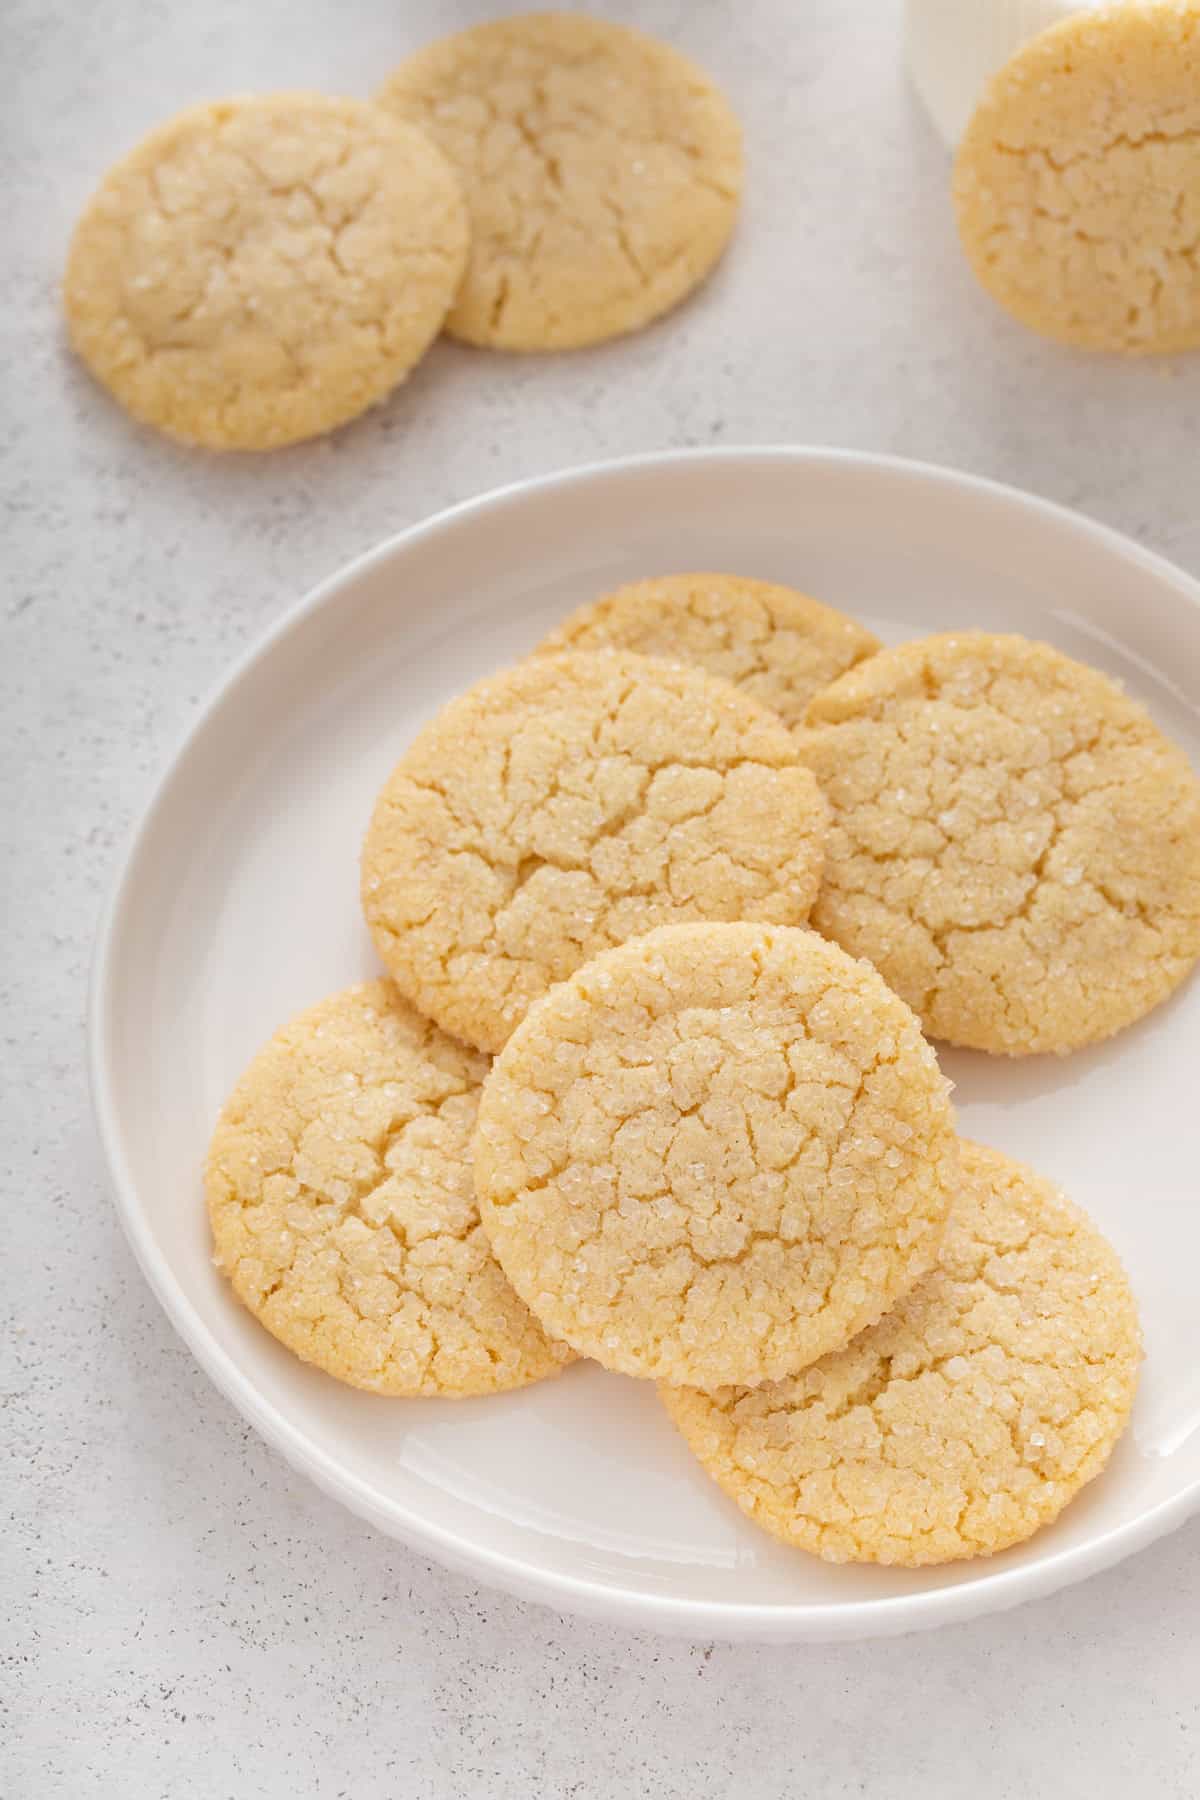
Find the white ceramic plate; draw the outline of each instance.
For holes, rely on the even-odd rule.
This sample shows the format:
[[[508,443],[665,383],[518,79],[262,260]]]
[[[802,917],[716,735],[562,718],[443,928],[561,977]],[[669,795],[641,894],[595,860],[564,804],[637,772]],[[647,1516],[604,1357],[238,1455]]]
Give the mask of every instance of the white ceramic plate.
[[[122,1218],[142,1267],[169,1316],[214,1380],[264,1436],[331,1495],[418,1549],[518,1594],[617,1621],[705,1638],[831,1639],[906,1631],[1007,1606],[1098,1570],[1172,1528],[1200,1503],[1200,1325],[1193,1282],[1200,1255],[1197,1104],[1200,979],[1115,1042],[1067,1059],[1015,1063],[947,1052],[965,1131],[1035,1163],[1090,1209],[1124,1256],[1143,1310],[1148,1354],[1133,1424],[1109,1468],[1049,1531],[996,1559],[919,1572],[825,1565],[756,1533],[697,1468],[648,1387],[585,1365],[517,1395],[462,1402],[390,1401],[353,1391],[295,1361],[239,1307],[213,1270],[198,1172],[225,1091],[257,1047],[286,1016],[376,967],[357,903],[357,850],[376,790],[419,724],[472,680],[520,656],[570,607],[629,578],[682,569],[727,569],[790,582],[856,614],[890,640],[968,625],[1036,634],[1118,676],[1200,760],[1200,587],[1172,567],[1090,522],[1018,493],[937,469],[840,453],[734,450],[644,459],[571,473],[489,495],[400,535],[319,588],[234,670],[177,753],[136,836],[99,940],[91,1019],[94,1095]]]

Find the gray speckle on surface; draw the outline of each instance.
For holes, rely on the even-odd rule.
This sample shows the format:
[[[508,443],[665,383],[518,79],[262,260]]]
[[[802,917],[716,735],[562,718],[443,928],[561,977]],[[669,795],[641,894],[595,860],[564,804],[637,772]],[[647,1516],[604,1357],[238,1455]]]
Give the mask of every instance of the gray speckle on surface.
[[[1165,366],[1092,362],[1027,337],[975,291],[955,247],[944,154],[902,84],[896,0],[611,3],[604,11],[674,38],[722,77],[748,126],[749,189],[729,262],[695,303],[637,339],[557,360],[506,360],[443,344],[389,406],[329,441],[253,461],[188,454],[131,426],[65,354],[54,293],[71,221],[103,168],[149,126],[185,103],[242,89],[314,86],[360,94],[410,45],[498,9],[465,4],[262,0],[181,8],[159,0],[7,0],[0,178],[9,223],[0,328],[0,481],[4,510],[2,1078],[6,1190],[0,1430],[6,1452],[0,1568],[0,1791],[7,1800],[252,1796],[523,1800],[531,1796],[779,1797],[1190,1797],[1200,1791],[1200,1521],[1107,1575],[1021,1611],[921,1638],[834,1648],[689,1647],[566,1619],[477,1588],[376,1535],[292,1473],[209,1386],[158,1310],[119,1235],[90,1121],[81,1048],[86,978],[96,918],[126,834],[170,748],[231,659],[316,580],[422,514],[500,482],[622,452],[691,444],[801,441],[889,451],[960,465],[1080,507],[1200,571],[1200,357]]]

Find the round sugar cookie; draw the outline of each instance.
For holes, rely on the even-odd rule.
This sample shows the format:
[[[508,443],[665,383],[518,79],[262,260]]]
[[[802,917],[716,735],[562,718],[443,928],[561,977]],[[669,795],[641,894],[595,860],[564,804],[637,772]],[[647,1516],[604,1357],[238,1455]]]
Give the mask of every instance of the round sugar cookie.
[[[661,576],[629,584],[574,611],[538,648],[543,653],[615,648],[696,665],[730,682],[776,713],[789,725],[799,724],[814,694],[880,647],[877,639],[856,621],[789,587],[740,576],[702,573]]]
[[[344,1382],[385,1395],[473,1395],[513,1389],[555,1373],[573,1358],[565,1346],[549,1340],[506,1281],[490,1250],[473,1195],[469,1146],[487,1060],[453,1041],[412,1011],[385,979],[339,991],[282,1027],[250,1064],[221,1113],[210,1147],[204,1181],[218,1267],[231,1281],[238,1298],[289,1350]]]
[[[196,106],[156,130],[107,175],[75,228],[65,277],[64,300],[72,344],[89,368],[134,417],[190,444],[216,449],[265,450],[330,431],[382,399],[403,379],[439,331],[466,264],[467,214],[457,180],[441,151],[417,129],[364,102],[287,92]]]
[[[362,862],[362,903],[377,949],[402,990],[444,1028],[488,1051],[499,1050],[532,1001],[598,951],[670,921],[743,918],[795,924],[807,919],[819,882],[828,813],[814,779],[799,761],[792,737],[779,720],[729,685],[702,672],[623,652],[537,658],[480,683],[446,707],[408,748],[381,792],[365,840]]]
[[[827,1559],[919,1566],[990,1554],[1022,1541],[1051,1520],[1105,1465],[1131,1413],[1141,1351],[1135,1305],[1118,1258],[1089,1219],[1032,1169],[965,1140],[960,1146],[963,1182],[952,1209],[938,1265],[876,1326],[787,1381],[751,1388],[659,1389],[666,1408],[705,1469],[757,1525],[786,1542]]]
[[[431,132],[462,178],[471,217],[472,241],[466,277],[446,323],[451,334],[475,344],[520,352],[589,345],[641,327],[679,303],[705,278],[718,260],[732,231],[742,180],[741,130],[722,93],[705,74],[675,49],[618,24],[576,13],[541,13],[501,19],[460,32],[417,52],[392,73],[378,96],[380,104]]]
[[[474,1145],[480,1213],[505,1273],[549,1331],[619,1373],[703,1386],[780,1378],[845,1343],[900,1298],[932,1265],[959,1177],[949,1089],[913,1015],[871,968],[806,930],[743,924],[702,924],[664,928],[597,957],[537,1003],[509,1041],[485,1083]]]
[[[992,79],[971,119],[957,155],[953,185],[960,237],[973,270],[987,291],[1021,322],[1060,341],[1086,349],[1132,353],[1177,351],[1200,345],[1200,10],[1195,0],[1145,0],[1073,15],[1027,42]]]
[[[882,651],[818,695],[796,740],[833,810],[824,880],[812,923],[845,948],[874,962],[935,1038],[996,1053],[1066,1052],[1102,1039],[1140,1018],[1180,984],[1200,953],[1200,786],[1185,757],[1113,681],[1043,643],[970,631],[930,638]]]

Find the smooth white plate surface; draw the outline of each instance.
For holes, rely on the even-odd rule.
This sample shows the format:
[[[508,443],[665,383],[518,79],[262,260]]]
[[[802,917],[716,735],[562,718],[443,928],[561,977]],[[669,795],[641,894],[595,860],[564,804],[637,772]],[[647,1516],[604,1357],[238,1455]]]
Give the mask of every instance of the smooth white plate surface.
[[[701,1473],[661,1412],[652,1389],[585,1365],[517,1395],[465,1402],[391,1401],[355,1392],[296,1362],[239,1307],[212,1267],[199,1175],[207,1138],[226,1091],[253,1052],[287,1015],[377,968],[357,903],[357,851],[376,790],[420,723],[472,680],[520,656],[570,607],[634,576],[685,569],[728,569],[791,583],[859,616],[889,641],[968,625],[1035,634],[1119,677],[1200,762],[1200,588],[1180,571],[1086,520],[1009,490],[927,467],[832,452],[725,450],[644,459],[568,474],[482,498],[402,535],[325,584],[235,670],[182,745],[139,829],[100,936],[92,1000],[92,1067],[97,1112],[125,1228],[160,1302],[210,1375],[259,1431],[333,1496],[413,1546],[495,1584],[560,1607],[699,1638],[828,1639],[906,1631],[1011,1605],[1104,1567],[1178,1523],[1200,1504],[1200,1325],[1193,1274],[1200,1261],[1200,979],[1116,1041],[1068,1059],[1010,1063],[945,1051],[965,1131],[1037,1165],[1091,1211],[1125,1257],[1143,1313],[1148,1354],[1132,1426],[1107,1472],[1033,1542],[994,1559],[923,1572],[828,1566],[759,1535]]]

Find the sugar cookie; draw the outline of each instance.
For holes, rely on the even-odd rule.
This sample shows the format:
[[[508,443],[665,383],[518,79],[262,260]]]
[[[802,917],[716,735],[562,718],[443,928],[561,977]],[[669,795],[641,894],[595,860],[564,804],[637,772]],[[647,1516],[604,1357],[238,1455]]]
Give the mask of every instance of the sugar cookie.
[[[948,1088],[912,1014],[870,967],[806,930],[738,924],[671,926],[603,954],[543,997],[513,1035],[485,1082],[475,1142],[476,1187],[485,1226],[508,1278],[550,1332],[620,1373],[704,1386],[771,1379],[795,1371],[871,1324],[932,1266],[959,1174]]]
[[[852,619],[789,587],[745,577],[720,574],[684,574],[657,577],[629,584],[573,612],[539,647],[542,654],[610,647],[697,665],[731,682],[792,725],[799,723],[815,693],[879,648],[878,639]]]
[[[827,812],[812,775],[800,766],[792,736],[777,718],[730,686],[698,670],[613,651],[539,658],[480,683],[446,707],[405,752],[379,797],[362,852],[362,899],[377,949],[404,993],[444,1028],[487,1050],[498,1050],[533,1000],[599,950],[673,920],[746,918],[793,924],[806,920],[819,883]]]
[[[337,993],[284,1026],[249,1065],[220,1116],[206,1164],[206,1193],[218,1264],[247,1308],[294,1354],[352,1385],[387,1395],[469,1395],[513,1389],[557,1372],[572,1356],[565,1346],[550,1341],[505,1281],[481,1228],[472,1189],[469,1147],[486,1061],[411,1012],[388,981],[378,980]]]
[[[466,278],[447,322],[449,332],[471,343],[511,350],[563,349],[589,344],[641,327],[677,304],[705,278],[724,250],[733,226],[742,177],[741,131],[724,97],[708,77],[677,51],[624,26],[576,13],[543,13],[503,19],[468,29],[419,51],[393,72],[378,97],[381,104],[432,133],[462,178],[473,227]]]
[[[870,958],[937,1039],[999,1053],[1065,1052],[1107,1037],[1147,1013],[1179,984],[1200,954],[1200,781],[1146,713],[1105,676],[1038,642],[970,631],[929,638],[884,651],[838,680],[814,701],[797,741],[834,811],[823,884],[812,923],[852,953]]]
[[[1034,37],[993,77],[965,132],[954,170],[954,198],[963,247],[981,283],[1001,305],[1029,327],[1081,348],[1138,353],[1182,350],[1200,344],[1200,10],[1194,0],[1157,0],[1080,12]]]
[[[457,180],[442,153],[416,128],[361,102],[301,93],[239,99],[194,107],[153,132],[105,178],[74,231],[63,297],[73,345],[91,370],[131,414],[182,441],[216,449],[265,450],[331,430],[380,400],[405,376],[439,330],[465,267],[468,219]]]
[[[937,1267],[876,1326],[790,1380],[753,1389],[660,1389],[666,1408],[707,1471],[756,1524],[781,1539],[833,1562],[859,1561],[916,1566],[990,1554],[1022,1541],[1056,1517],[1081,1487],[1102,1470],[1130,1416],[1141,1348],[1135,1307],[1120,1261],[1093,1224],[1046,1180],[997,1152],[962,1143],[963,1177]]]

